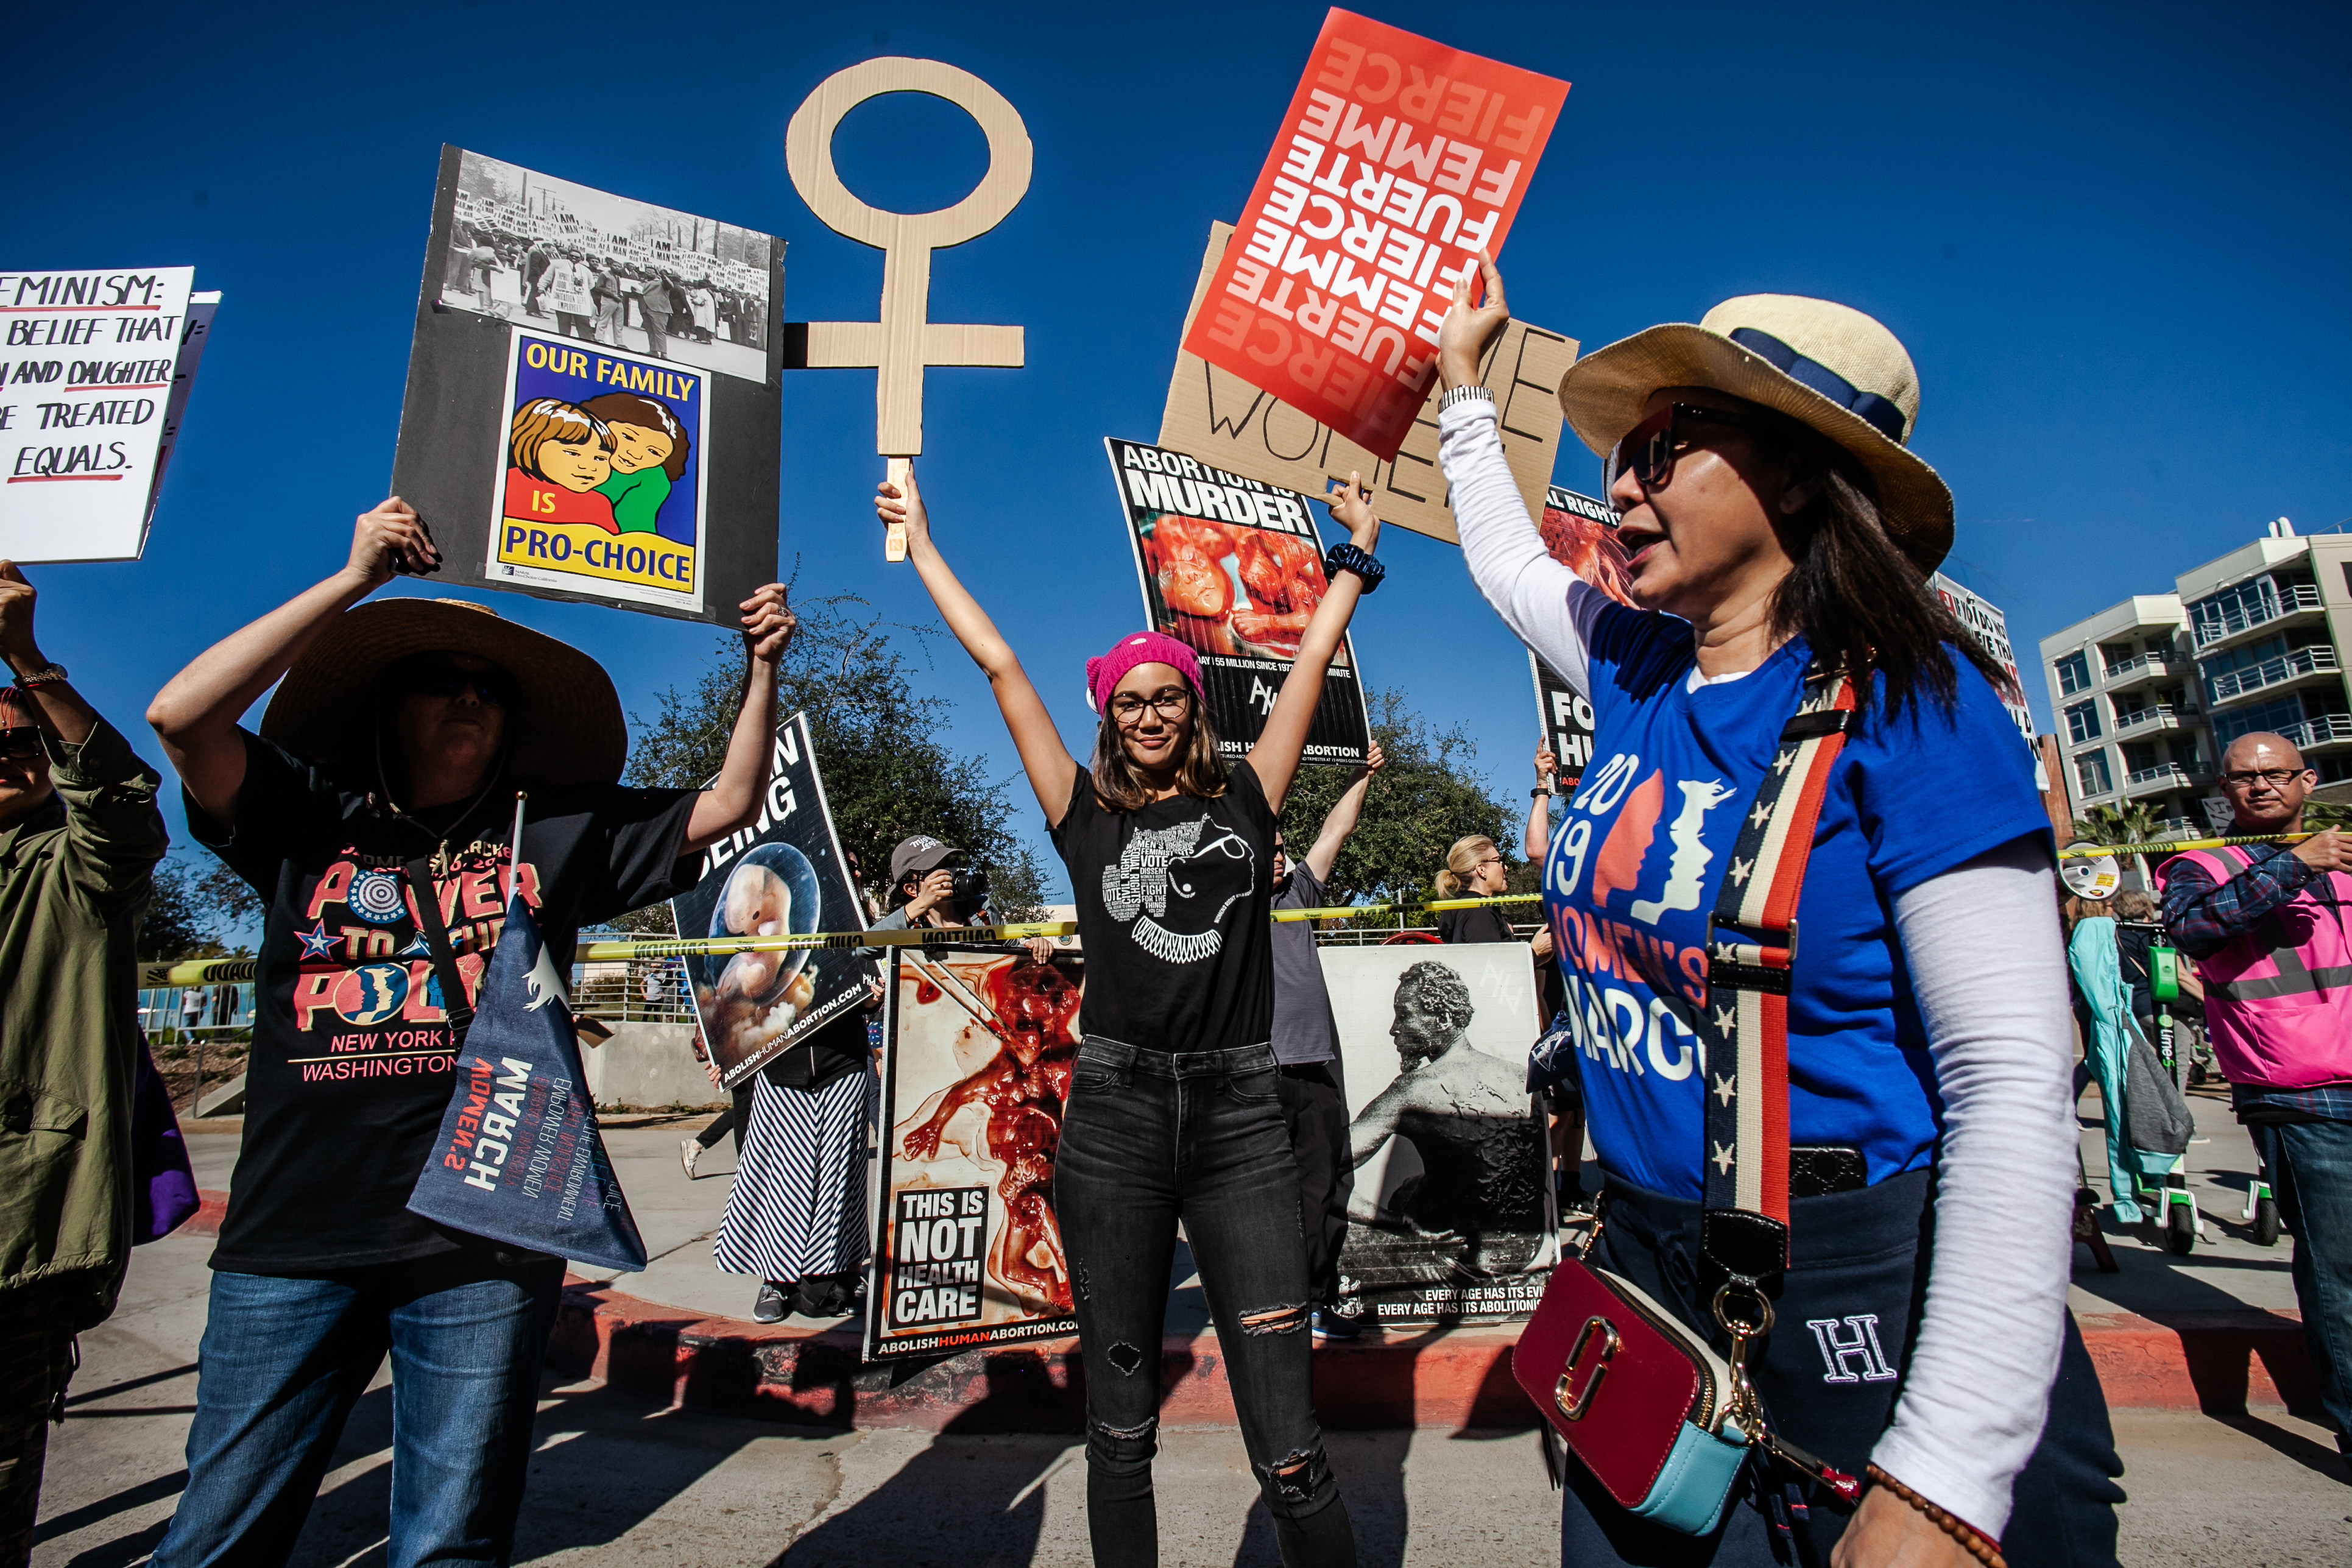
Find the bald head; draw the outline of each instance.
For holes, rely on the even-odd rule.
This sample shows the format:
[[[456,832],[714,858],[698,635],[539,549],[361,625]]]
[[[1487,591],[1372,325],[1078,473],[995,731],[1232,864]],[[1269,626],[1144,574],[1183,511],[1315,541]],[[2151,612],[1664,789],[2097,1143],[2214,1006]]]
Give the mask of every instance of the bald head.
[[[2221,763],[2221,787],[2234,812],[2234,831],[2246,835],[2301,831],[2303,806],[2316,780],[2295,746],[2279,734],[2258,731],[2236,738],[2224,752]]]

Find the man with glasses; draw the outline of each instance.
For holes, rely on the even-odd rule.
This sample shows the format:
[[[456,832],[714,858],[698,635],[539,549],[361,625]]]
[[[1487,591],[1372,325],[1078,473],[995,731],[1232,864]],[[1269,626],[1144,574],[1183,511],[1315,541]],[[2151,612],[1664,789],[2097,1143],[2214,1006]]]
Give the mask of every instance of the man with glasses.
[[[151,894],[151,873],[169,842],[154,797],[161,779],[79,696],[34,637],[35,590],[12,563],[0,560],[0,651],[16,683],[0,689],[0,1079],[9,1108],[0,1131],[7,1188],[0,1213],[0,1568],[26,1563],[31,1548],[49,1420],[61,1413],[77,1335],[110,1316],[125,1272],[131,1240],[130,1103],[134,1068],[142,1050],[137,1023],[135,944]]]
[[[2292,1272],[2311,1356],[2320,1378],[2322,1405],[2348,1462],[2352,1462],[2352,947],[2343,907],[2352,897],[2352,839],[2327,828],[2292,845],[2263,844],[2183,854],[2159,867],[2166,923],[2179,949],[2198,962],[2215,1060],[2232,1087],[2232,1105],[2265,1163],[2284,1225],[2296,1237]],[[2235,812],[2231,836],[2290,836],[2303,833],[2305,802],[2318,781],[2295,747],[2277,733],[2256,732],[2233,741],[2222,758],[2222,787]]]

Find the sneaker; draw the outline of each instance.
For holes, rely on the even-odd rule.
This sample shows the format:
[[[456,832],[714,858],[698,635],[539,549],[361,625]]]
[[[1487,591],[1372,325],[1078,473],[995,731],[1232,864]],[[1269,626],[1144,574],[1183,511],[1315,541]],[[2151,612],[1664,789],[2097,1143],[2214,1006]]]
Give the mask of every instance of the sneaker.
[[[1360,1336],[1360,1324],[1354,1318],[1339,1316],[1337,1312],[1318,1308],[1312,1311],[1310,1317],[1310,1333],[1315,1342],[1352,1341]]]
[[[679,1148],[682,1166],[686,1177],[689,1182],[697,1178],[697,1166],[704,1146],[697,1139],[689,1138],[681,1142]]]
[[[755,1301],[752,1312],[752,1321],[758,1323],[770,1324],[781,1321],[788,1313],[793,1286],[772,1281],[763,1281]]]

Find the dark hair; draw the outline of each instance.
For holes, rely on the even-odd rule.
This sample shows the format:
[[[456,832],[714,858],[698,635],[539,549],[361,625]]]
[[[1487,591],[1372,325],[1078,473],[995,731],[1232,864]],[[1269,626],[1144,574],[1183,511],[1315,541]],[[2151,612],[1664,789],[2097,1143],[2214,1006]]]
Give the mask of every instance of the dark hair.
[[[1100,720],[1090,771],[1097,800],[1104,811],[1136,811],[1150,802],[1150,794],[1128,755],[1116,721],[1106,712]],[[1221,796],[1226,791],[1228,770],[1218,750],[1217,739],[1199,689],[1192,688],[1190,742],[1177,769],[1176,786],[1179,794],[1207,798]]]
[[[681,479],[688,458],[689,440],[675,414],[663,403],[631,393],[608,393],[581,403],[580,407],[606,425],[624,424],[663,432],[672,442],[671,451],[662,467],[673,483]]]
[[[1396,994],[1399,999],[1411,996],[1423,1011],[1440,1020],[1449,1031],[1458,1035],[1466,1029],[1476,1011],[1467,987],[1459,973],[1449,966],[1430,960],[1411,964],[1400,976]]]
[[[1958,699],[1958,675],[1950,655],[1955,648],[2005,698],[2018,695],[2011,676],[1927,585],[1927,573],[1896,545],[1885,529],[1872,480],[1853,455],[1792,419],[1765,412],[1756,440],[1760,451],[1787,464],[1790,486],[1813,481],[1817,491],[1801,510],[1779,524],[1795,569],[1776,587],[1770,609],[1772,631],[1779,637],[1803,635],[1817,660],[1854,673],[1858,703],[1866,709],[1872,696],[1871,671],[1885,679],[1887,715],[1898,716],[1924,692],[1948,713]]]

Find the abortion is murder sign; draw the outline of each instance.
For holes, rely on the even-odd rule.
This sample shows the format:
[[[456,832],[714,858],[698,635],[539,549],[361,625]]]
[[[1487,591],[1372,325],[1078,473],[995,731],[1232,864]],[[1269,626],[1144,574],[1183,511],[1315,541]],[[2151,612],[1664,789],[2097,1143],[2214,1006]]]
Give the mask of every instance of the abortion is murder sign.
[[[1238,759],[1255,745],[1296,658],[1306,626],[1328,587],[1323,565],[1324,548],[1306,497],[1204,464],[1187,455],[1108,437],[1105,442],[1129,526],[1151,627],[1188,645],[1200,658],[1202,690],[1223,755]],[[1351,637],[1344,639],[1328,668],[1303,754],[1307,763],[1354,766],[1367,760],[1370,743],[1368,709]]]
[[[1569,84],[1460,51],[1336,8],[1330,11],[1238,226],[1239,244],[1227,248],[1182,349],[1244,379],[1387,460],[1396,458],[1433,381],[1438,331],[1456,280],[1477,266],[1473,252],[1497,254],[1564,101]]]

